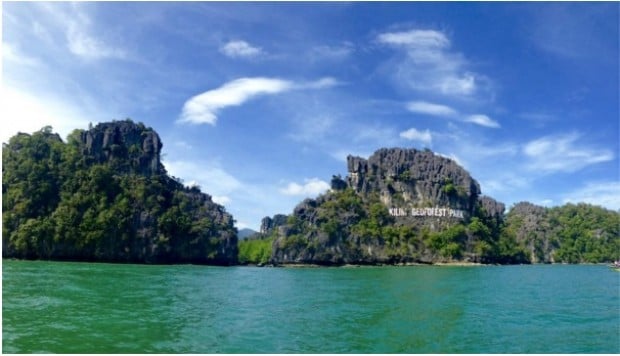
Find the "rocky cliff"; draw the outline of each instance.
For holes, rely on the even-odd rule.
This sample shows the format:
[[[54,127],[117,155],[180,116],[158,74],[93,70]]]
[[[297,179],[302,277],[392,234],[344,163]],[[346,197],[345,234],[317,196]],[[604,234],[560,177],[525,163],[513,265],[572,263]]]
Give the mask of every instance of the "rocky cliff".
[[[521,258],[513,240],[505,241],[504,251],[499,248],[499,228],[503,218],[504,205],[488,197],[481,197],[479,185],[468,172],[452,160],[435,154],[427,150],[385,148],[377,151],[367,159],[351,156],[347,158],[348,175],[344,179],[338,176],[332,178],[331,191],[314,199],[307,199],[297,206],[285,224],[278,227],[274,234],[272,263],[303,263],[326,264],[428,263],[456,261],[483,262],[517,261]]]
[[[147,128],[142,124],[137,124],[129,120],[101,123],[90,129],[81,133],[80,138],[82,146],[82,153],[94,163],[119,162],[115,170],[120,173],[133,173],[147,175],[165,174],[165,170],[160,160],[162,144],[158,134],[154,130]]]
[[[237,238],[233,218],[208,195],[195,188],[187,188],[175,179],[168,176],[160,159],[162,144],[157,132],[140,124],[127,120],[99,124],[85,131],[77,130],[70,135],[66,144],[48,127],[32,135],[22,134],[13,137],[3,150],[3,256],[33,259],[71,260],[147,263],[196,263],[228,265],[237,263]]]
[[[380,201],[386,206],[402,208],[444,206],[466,211],[469,216],[473,213],[480,191],[479,184],[471,177],[469,173],[452,160],[435,154],[429,150],[421,151],[415,149],[385,148],[377,151],[367,159],[351,156],[347,156],[348,175],[346,180],[349,186],[364,197],[370,194],[379,194]]]

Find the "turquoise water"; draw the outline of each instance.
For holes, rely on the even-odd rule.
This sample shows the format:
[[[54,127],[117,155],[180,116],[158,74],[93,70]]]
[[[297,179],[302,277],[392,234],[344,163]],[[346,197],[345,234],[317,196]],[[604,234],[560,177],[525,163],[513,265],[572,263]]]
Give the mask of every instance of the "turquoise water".
[[[67,353],[435,353],[620,353],[620,274],[604,266],[578,266],[400,267],[322,268],[278,268],[122,265],[79,263],[6,261],[2,265],[2,349],[4,353],[40,352]]]

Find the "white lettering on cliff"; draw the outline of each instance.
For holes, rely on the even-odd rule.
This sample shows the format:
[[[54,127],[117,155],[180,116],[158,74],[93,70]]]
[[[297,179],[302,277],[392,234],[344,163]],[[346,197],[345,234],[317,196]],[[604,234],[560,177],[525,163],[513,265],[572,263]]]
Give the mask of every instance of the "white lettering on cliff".
[[[446,217],[464,219],[464,210],[438,207],[432,207],[430,208],[412,208],[408,211],[402,208],[390,208],[389,211],[390,215],[396,217],[404,217],[408,216],[419,217]]]

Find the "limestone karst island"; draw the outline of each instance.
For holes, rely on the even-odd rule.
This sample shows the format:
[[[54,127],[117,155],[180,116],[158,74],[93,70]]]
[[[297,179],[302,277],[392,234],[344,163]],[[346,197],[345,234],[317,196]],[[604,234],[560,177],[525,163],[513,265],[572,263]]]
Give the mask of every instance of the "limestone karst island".
[[[2,147],[3,258],[160,264],[181,263],[224,265],[250,264],[263,265],[293,265],[306,264],[332,266],[345,265],[468,263],[497,264],[546,263],[598,263],[616,260],[620,249],[620,213],[589,204],[569,204],[547,209],[524,201],[512,206],[507,214],[504,204],[482,194],[479,183],[454,161],[427,150],[395,148],[380,148],[368,158],[349,156],[347,160],[348,176],[332,176],[330,191],[299,203],[290,214],[263,218],[261,231],[239,240],[233,217],[198,188],[184,186],[178,178],[169,176],[160,160],[162,142],[154,129],[126,120],[99,124],[87,130],[75,130],[64,141],[48,127],[32,134],[19,133]]]

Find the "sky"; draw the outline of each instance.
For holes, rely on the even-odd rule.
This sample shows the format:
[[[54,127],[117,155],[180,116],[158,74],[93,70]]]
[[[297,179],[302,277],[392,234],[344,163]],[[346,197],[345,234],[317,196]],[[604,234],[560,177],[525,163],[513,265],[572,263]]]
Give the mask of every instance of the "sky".
[[[333,174],[347,175],[346,157],[350,154],[366,158],[381,147],[426,148],[457,161],[480,183],[482,193],[505,203],[508,208],[521,200],[550,207],[580,201],[620,210],[619,127],[619,3],[381,3],[344,3],[62,2],[3,2],[2,7],[2,49],[1,138],[4,143],[17,132],[34,132],[49,124],[64,138],[75,128],[87,129],[88,124],[130,118],[156,129],[163,142],[163,162],[168,172],[188,185],[197,184],[234,216],[237,227],[258,229],[262,217],[290,213],[299,202],[326,192]]]

